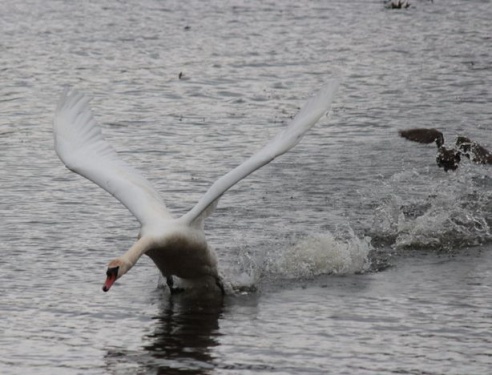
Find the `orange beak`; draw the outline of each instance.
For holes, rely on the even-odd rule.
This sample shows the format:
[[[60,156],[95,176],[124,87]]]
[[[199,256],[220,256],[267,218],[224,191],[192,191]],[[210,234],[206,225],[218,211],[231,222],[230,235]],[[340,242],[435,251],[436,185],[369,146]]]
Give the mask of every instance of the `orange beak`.
[[[106,280],[102,288],[103,291],[105,292],[109,291],[109,290],[116,280],[116,275],[114,274],[110,274],[112,275],[108,275]]]
[[[116,280],[118,275],[119,268],[118,266],[116,267],[112,267],[108,268],[107,273],[106,271],[107,278],[103,287],[102,290],[105,292],[109,291],[109,290]]]

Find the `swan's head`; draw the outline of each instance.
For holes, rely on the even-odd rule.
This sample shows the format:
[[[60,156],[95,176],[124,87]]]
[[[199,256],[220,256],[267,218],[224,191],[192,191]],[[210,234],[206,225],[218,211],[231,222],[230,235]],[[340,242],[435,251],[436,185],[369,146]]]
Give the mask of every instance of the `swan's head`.
[[[124,275],[131,267],[129,263],[119,258],[113,260],[108,264],[108,268],[106,272],[106,276],[107,276],[106,280],[102,289],[105,292],[109,291],[114,282]]]

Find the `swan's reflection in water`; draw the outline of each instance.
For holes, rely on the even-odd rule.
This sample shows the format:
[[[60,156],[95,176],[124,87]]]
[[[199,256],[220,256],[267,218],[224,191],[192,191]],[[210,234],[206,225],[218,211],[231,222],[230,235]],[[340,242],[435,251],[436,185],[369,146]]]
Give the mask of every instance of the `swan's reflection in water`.
[[[162,359],[169,363],[180,374],[203,374],[214,368],[212,348],[218,346],[219,326],[218,320],[223,310],[223,300],[222,295],[212,299],[204,298],[188,298],[183,295],[172,298],[162,309],[160,314],[156,317],[157,323],[154,332],[145,338],[151,343],[143,347],[156,359]],[[164,366],[161,372],[157,374],[171,374],[172,367]]]
[[[157,374],[161,375],[186,374],[211,374],[216,366],[213,348],[219,345],[219,319],[223,311],[224,299],[220,296],[192,296],[178,295],[171,297],[160,293],[159,312],[154,318],[153,331],[143,337],[144,344],[142,349],[137,352],[114,350],[108,352],[106,360],[113,373],[122,374]]]

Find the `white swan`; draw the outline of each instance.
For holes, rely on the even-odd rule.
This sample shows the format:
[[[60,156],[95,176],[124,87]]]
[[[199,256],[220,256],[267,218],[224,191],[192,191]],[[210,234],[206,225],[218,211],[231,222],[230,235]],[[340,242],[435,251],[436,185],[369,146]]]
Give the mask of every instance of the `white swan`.
[[[167,281],[171,292],[175,291],[172,275],[204,285],[216,284],[225,293],[218,271],[216,253],[208,246],[203,229],[203,222],[213,211],[221,195],[242,179],[296,145],[307,131],[328,111],[339,85],[339,78],[333,78],[314,96],[308,100],[288,126],[256,153],[240,165],[217,180],[193,208],[186,214],[179,218],[173,218],[158,194],[146,179],[118,157],[115,151],[105,140],[88,104],[90,99],[77,91],[65,89],[56,109],[54,120],[55,149],[59,157],[68,169],[92,181],[110,193],[129,209],[142,225],[137,242],[123,255],[108,264],[107,278],[102,290],[108,291],[115,281],[131,269],[143,254],[148,255],[154,262]]]

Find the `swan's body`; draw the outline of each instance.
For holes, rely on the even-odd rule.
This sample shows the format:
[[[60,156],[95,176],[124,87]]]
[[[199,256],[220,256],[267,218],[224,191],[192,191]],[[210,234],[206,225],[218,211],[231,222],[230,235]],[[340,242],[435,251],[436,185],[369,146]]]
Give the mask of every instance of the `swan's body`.
[[[285,129],[250,158],[215,182],[190,212],[179,218],[173,218],[158,194],[146,179],[119,158],[111,146],[105,141],[88,105],[90,99],[75,90],[65,90],[57,107],[54,120],[55,150],[66,167],[92,181],[113,195],[131,211],[141,224],[139,239],[125,254],[109,263],[104,291],[109,290],[113,283],[130,269],[143,254],[149,255],[166,279],[172,292],[173,284],[172,275],[187,280],[191,280],[204,285],[210,285],[211,281],[223,289],[217,266],[217,259],[214,251],[208,246],[203,229],[203,220],[212,213],[221,195],[240,180],[296,145],[307,131],[328,111],[340,81],[334,78],[308,101]]]

